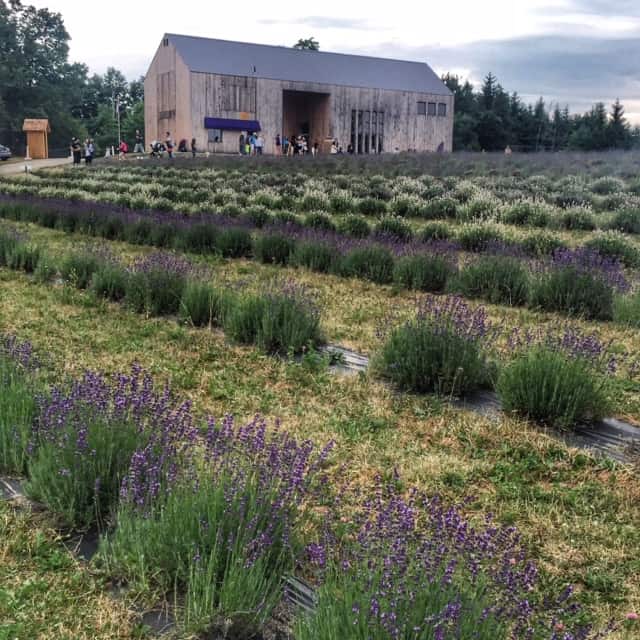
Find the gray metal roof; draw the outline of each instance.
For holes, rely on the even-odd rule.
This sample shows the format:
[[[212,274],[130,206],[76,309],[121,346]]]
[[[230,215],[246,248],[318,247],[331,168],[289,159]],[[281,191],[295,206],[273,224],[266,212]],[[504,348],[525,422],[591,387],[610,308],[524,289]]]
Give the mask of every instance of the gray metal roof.
[[[264,45],[171,34],[164,36],[169,39],[191,71],[224,75],[253,76],[260,78],[289,81],[311,82],[359,87],[409,91],[442,95],[450,95],[450,91],[426,63],[324,52],[301,50],[278,46]]]

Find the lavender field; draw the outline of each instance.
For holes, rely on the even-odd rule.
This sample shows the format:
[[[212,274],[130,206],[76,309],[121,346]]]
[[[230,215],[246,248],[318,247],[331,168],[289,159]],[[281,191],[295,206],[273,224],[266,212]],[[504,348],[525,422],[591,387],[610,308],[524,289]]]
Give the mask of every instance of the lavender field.
[[[501,157],[464,155],[305,162],[247,161],[98,163],[93,169],[55,170],[0,181],[0,477],[18,481],[26,498],[0,501],[0,621],[0,638],[91,637],[362,639],[631,639],[640,635],[640,338],[640,159],[632,154],[571,155]],[[100,543],[90,561],[79,561],[61,543],[87,532]],[[352,372],[339,349],[355,352],[368,366]],[[630,437],[612,443],[606,436],[611,424],[623,424]],[[605,447],[593,448],[600,429]]]

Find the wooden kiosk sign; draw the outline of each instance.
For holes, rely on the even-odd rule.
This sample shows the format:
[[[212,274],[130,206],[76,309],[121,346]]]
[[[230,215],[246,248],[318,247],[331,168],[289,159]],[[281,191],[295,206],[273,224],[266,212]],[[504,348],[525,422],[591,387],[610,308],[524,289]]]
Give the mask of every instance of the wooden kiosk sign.
[[[24,119],[23,130],[27,135],[27,156],[33,159],[44,159],[48,158],[48,134],[51,130],[49,124],[48,119]]]

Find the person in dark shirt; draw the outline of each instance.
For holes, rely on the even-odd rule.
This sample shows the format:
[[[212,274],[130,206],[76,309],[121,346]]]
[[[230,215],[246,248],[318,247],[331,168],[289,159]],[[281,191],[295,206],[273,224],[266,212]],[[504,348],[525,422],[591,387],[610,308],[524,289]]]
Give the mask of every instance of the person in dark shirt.
[[[81,161],[82,149],[80,142],[77,137],[73,136],[70,147],[73,157],[73,165],[80,165]]]
[[[192,138],[190,147],[191,149],[192,157],[195,158],[196,156],[196,139],[194,138]]]

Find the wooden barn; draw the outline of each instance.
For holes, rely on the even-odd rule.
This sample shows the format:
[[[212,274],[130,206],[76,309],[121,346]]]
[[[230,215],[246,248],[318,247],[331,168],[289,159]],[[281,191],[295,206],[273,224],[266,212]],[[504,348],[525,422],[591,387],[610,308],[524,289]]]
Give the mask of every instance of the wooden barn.
[[[163,37],[145,78],[145,134],[147,146],[154,140],[164,140],[167,130],[175,141],[196,139],[197,149],[221,152],[237,152],[240,133],[261,132],[265,142],[264,153],[274,153],[276,136],[306,135],[310,145],[318,143],[322,152],[328,152],[333,139],[346,151],[349,145],[360,154],[406,151],[452,151],[454,96],[426,63],[313,51],[169,34]]]

